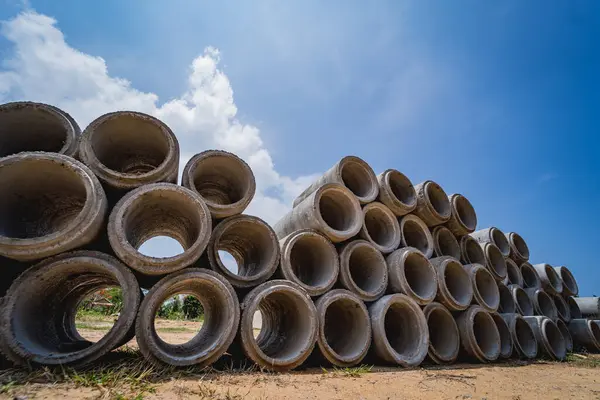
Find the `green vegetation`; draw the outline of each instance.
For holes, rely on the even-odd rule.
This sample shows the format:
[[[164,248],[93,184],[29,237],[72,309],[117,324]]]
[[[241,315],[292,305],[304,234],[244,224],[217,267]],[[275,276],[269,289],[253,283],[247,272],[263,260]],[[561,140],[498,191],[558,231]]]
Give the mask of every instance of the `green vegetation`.
[[[566,360],[567,362],[576,366],[588,368],[600,368],[600,356],[588,354],[582,354],[568,353]]]
[[[372,371],[374,365],[363,365],[365,364],[355,367],[350,367],[344,368],[334,367],[333,370],[329,370],[322,368],[323,373],[326,374],[330,373],[350,377],[359,377],[363,375]]]

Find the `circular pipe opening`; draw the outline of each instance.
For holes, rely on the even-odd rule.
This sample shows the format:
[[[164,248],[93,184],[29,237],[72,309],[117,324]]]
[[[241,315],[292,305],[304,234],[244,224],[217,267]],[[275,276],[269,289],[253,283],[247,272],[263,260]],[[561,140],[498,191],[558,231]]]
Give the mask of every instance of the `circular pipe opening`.
[[[477,223],[477,219],[475,211],[468,199],[461,195],[455,195],[453,198],[453,205],[456,211],[457,216],[462,225],[466,227],[468,231],[474,231],[476,227]]]
[[[499,304],[498,311],[504,313],[516,313],[516,305],[512,295],[510,291],[506,285],[500,283],[498,284],[499,298]]]
[[[570,294],[577,295],[578,293],[578,286],[576,281],[570,270],[565,267],[559,267],[558,270],[559,270],[560,278],[562,281],[563,285],[567,290]]]
[[[362,198],[372,197],[373,192],[377,192],[378,188],[374,173],[365,161],[361,162],[354,160],[346,159],[341,165],[341,178],[345,186],[353,192],[357,197]]]
[[[491,238],[493,242],[499,249],[503,255],[508,255],[510,252],[510,246],[508,240],[503,232],[496,228],[492,228],[491,231]]]
[[[572,319],[580,319],[582,318],[582,314],[580,309],[577,303],[574,299],[574,298],[570,296],[571,297],[567,297],[566,302],[568,307],[568,311],[571,316]]]
[[[459,333],[452,315],[442,306],[434,308],[428,313],[427,318],[430,342],[430,347],[437,358],[444,362],[449,362],[454,360],[458,354],[460,342]]]
[[[549,283],[554,291],[557,293],[561,293],[562,291],[562,282],[560,277],[556,272],[550,265],[546,264],[544,267],[544,270],[547,276]]]
[[[557,315],[561,320],[566,321],[571,319],[571,315],[570,315],[568,306],[566,302],[561,295],[552,295],[551,297],[557,313],[559,314]]]
[[[434,241],[434,248],[437,256],[450,256],[457,259],[461,258],[460,246],[456,238],[452,232],[448,228],[441,226],[439,226],[434,229],[432,236]]]
[[[420,321],[414,309],[402,302],[392,302],[385,315],[384,324],[385,336],[391,347],[402,359],[413,359],[421,350],[421,338]]]
[[[446,194],[442,188],[437,184],[430,181],[425,184],[425,192],[426,196],[434,211],[439,215],[443,217],[449,217],[451,214],[451,208],[450,203]]]
[[[380,203],[374,202],[367,205],[363,208],[364,224],[361,232],[364,239],[371,241],[381,251],[385,253],[391,252],[399,246],[401,238],[399,223],[396,217],[387,207]]]
[[[426,225],[417,217],[410,215],[403,218],[400,224],[402,239],[402,244],[406,247],[413,247],[419,250],[427,257],[431,256],[433,249],[432,237]]]
[[[335,353],[335,357],[340,360],[348,360],[352,362],[362,359],[365,353],[365,349],[369,346],[371,334],[368,316],[365,309],[360,307],[356,300],[347,298],[339,298],[329,304],[326,309],[324,317],[323,332],[323,336],[330,349]]]
[[[534,307],[532,302],[530,298],[526,292],[521,288],[510,285],[512,286],[511,290],[513,291],[513,297],[516,303],[517,309],[521,315],[526,316],[532,316],[534,313]]]
[[[498,330],[495,322],[487,312],[482,311],[476,313],[473,319],[473,331],[476,343],[477,346],[484,355],[486,359],[491,360],[495,359],[499,353],[500,348],[500,344],[497,340],[498,334]]]
[[[404,264],[404,273],[406,281],[412,291],[420,300],[429,301],[433,300],[437,292],[437,287],[436,274],[435,270],[428,260],[420,253],[410,252],[406,257]]]
[[[521,258],[528,260],[529,258],[529,250],[527,245],[523,238],[518,234],[514,232],[512,232],[508,235],[510,235],[510,240],[514,246]]]
[[[566,355],[566,342],[557,325],[547,318],[542,324],[543,335],[546,337],[552,356],[558,359],[563,359]]]
[[[336,231],[347,231],[352,229],[359,222],[357,216],[354,211],[354,204],[346,195],[339,191],[329,190],[324,190],[321,194],[318,203],[320,216],[327,225],[332,229]]]
[[[385,261],[380,252],[371,246],[356,246],[351,253],[348,262],[348,267],[350,279],[354,282],[355,286],[362,292],[368,295],[373,295],[380,292],[383,285],[387,280],[387,267]]]
[[[486,265],[486,257],[484,252],[482,248],[476,240],[469,236],[465,236],[461,239],[462,247],[462,257],[465,264],[475,264]]]
[[[458,304],[467,306],[471,301],[473,293],[468,290],[472,285],[469,276],[458,261],[447,262],[444,270],[443,279],[446,287],[450,295]]]
[[[525,357],[530,358],[534,358],[537,354],[537,341],[535,337],[534,333],[530,325],[522,318],[517,317],[515,321],[515,331],[516,345],[520,348],[521,352]]]
[[[489,262],[487,264],[490,268],[495,277],[499,279],[504,279],[507,274],[507,267],[505,259],[498,247],[492,244],[485,244],[485,249],[486,257]]]
[[[523,286],[523,278],[521,272],[519,268],[514,261],[510,259],[506,259],[507,275],[507,280],[508,284],[514,284],[519,286]]]
[[[523,284],[525,288],[541,288],[541,282],[538,274],[531,264],[526,262],[521,265],[520,269],[523,280]]]
[[[387,183],[393,195],[397,201],[409,207],[414,207],[417,202],[416,194],[413,186],[409,179],[403,174],[398,171],[394,170],[389,170],[389,173],[386,175]]]
[[[557,319],[557,311],[555,307],[555,304],[551,297],[545,292],[541,290],[537,290],[535,294],[540,314],[545,316],[551,319]]]
[[[482,268],[478,268],[475,272],[474,282],[475,289],[478,294],[478,296],[484,304],[480,304],[490,310],[497,310],[500,302],[500,296],[498,287],[495,280],[488,271]]]

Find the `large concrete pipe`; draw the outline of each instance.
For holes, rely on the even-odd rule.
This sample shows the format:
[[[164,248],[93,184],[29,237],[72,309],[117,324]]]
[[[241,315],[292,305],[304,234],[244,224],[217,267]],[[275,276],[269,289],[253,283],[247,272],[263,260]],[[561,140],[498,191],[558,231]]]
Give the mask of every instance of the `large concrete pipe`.
[[[529,250],[527,245],[523,238],[518,234],[514,232],[510,232],[505,234],[505,235],[508,240],[510,248],[510,258],[514,260],[518,265],[529,260]]]
[[[78,125],[70,115],[56,107],[41,103],[27,102],[13,102],[0,105],[0,158],[22,152],[39,151],[59,153],[69,156],[76,156],[79,135],[81,131]]]
[[[330,183],[319,187],[300,203],[299,203],[275,224],[274,229],[280,239],[300,229],[314,229],[324,234],[334,243],[339,243],[349,239],[358,234],[363,224],[363,216],[359,201],[350,190],[340,184]]]
[[[582,313],[577,302],[576,302],[574,297],[570,296],[565,298],[565,300],[569,309],[569,313],[571,317],[571,319],[581,319],[582,317]]]
[[[445,223],[451,218],[451,206],[447,196],[443,189],[435,182],[428,180],[419,184],[414,187],[417,195],[417,206],[413,213],[420,217],[427,226],[431,227]]]
[[[498,310],[498,312],[503,313],[507,313],[509,314],[516,313],[516,306],[515,301],[509,288],[505,284],[501,282],[497,282],[500,299]]]
[[[133,337],[132,330],[141,297],[141,292],[133,273],[123,264],[116,259],[103,253],[88,251],[76,251],[49,258],[28,269],[15,280],[3,300],[3,305],[0,309],[0,351],[16,364],[23,365],[35,364],[80,366],[91,363],[106,353],[120,346]],[[78,334],[75,324],[75,317],[78,305],[86,296],[99,290],[110,286],[118,286],[122,289],[123,306],[113,326],[102,339],[94,343],[87,341]]]
[[[569,330],[567,323],[561,319],[557,319],[555,322],[565,340],[566,350],[568,353],[573,351],[573,346],[574,346],[572,337]]]
[[[280,240],[281,256],[279,268],[282,277],[298,284],[311,296],[319,296],[330,290],[336,282],[339,274],[339,258],[337,250],[325,236],[312,229],[304,229],[291,234]]]
[[[565,296],[577,296],[579,292],[577,282],[570,270],[564,266],[560,266],[558,267],[554,267],[554,269],[561,280],[563,286],[563,290],[562,294]]]
[[[600,352],[600,326],[596,320],[580,319],[572,319],[568,325],[569,330],[575,346],[584,347],[591,352]]]
[[[501,252],[503,256],[508,257],[510,253],[510,246],[507,238],[503,232],[499,229],[495,227],[490,227],[488,228],[482,229],[470,234],[476,241],[482,244],[487,243],[492,243],[498,247]]]
[[[524,262],[519,266],[523,280],[523,288],[542,288],[542,284],[539,276],[537,272],[529,262]]]
[[[415,190],[410,180],[402,173],[394,169],[389,169],[377,176],[379,187],[379,193],[378,197],[379,201],[387,206],[396,216],[400,217],[413,211],[417,205],[417,199]]]
[[[496,282],[490,272],[484,267],[478,264],[468,264],[463,266],[469,275],[473,288],[473,300],[487,311],[492,312],[496,311],[498,309],[500,302],[500,295],[497,283]]]
[[[434,248],[432,235],[429,229],[421,219],[414,215],[410,214],[405,216],[400,220],[401,242],[401,247],[412,247],[416,248],[424,254],[428,259],[433,255],[433,248]]]
[[[192,265],[198,260],[207,246],[211,233],[211,218],[210,213],[201,197],[196,193],[186,188],[170,183],[156,183],[142,186],[128,193],[118,202],[111,212],[107,228],[110,244],[116,255],[130,267],[145,275],[160,275],[170,273]],[[170,257],[154,257],[143,254],[138,250],[147,239],[162,235],[168,236],[178,241],[185,250],[181,253]]]
[[[506,359],[512,357],[514,347],[511,332],[509,327],[506,321],[497,312],[493,312],[489,314],[491,315],[497,327],[500,338],[500,353],[499,358],[502,358]]]
[[[477,217],[474,208],[467,198],[460,194],[453,194],[448,197],[451,209],[451,216],[445,225],[451,230],[453,234],[459,237],[474,232],[477,224]]]
[[[208,269],[191,268],[172,273],[160,280],[145,296],[138,312],[136,323],[136,339],[140,350],[146,359],[155,364],[166,364],[176,366],[185,366],[196,365],[200,367],[208,366],[214,362],[226,351],[233,341],[237,332],[240,315],[240,309],[236,293],[231,285],[222,276]],[[178,294],[193,295],[201,304],[204,311],[204,321],[201,329],[193,338],[182,344],[173,345],[162,340],[157,333],[155,326],[156,315],[163,302]]]
[[[388,269],[386,261],[384,257],[375,247],[365,240],[355,240],[344,245],[339,249],[340,265],[340,270],[339,281],[342,286],[355,294],[364,301],[375,301],[384,294],[388,284]]]
[[[519,286],[524,287],[524,283],[523,278],[520,267],[511,259],[507,258],[505,260],[507,268],[507,274],[503,282],[507,285],[511,284],[515,284]]]
[[[514,299],[517,313],[524,316],[534,316],[534,306],[532,300],[528,294],[526,293],[524,289],[516,285],[509,285],[508,287]]]
[[[571,319],[570,309],[566,301],[562,295],[551,294],[550,296],[555,304],[557,310],[557,314],[558,318],[568,323]]]
[[[359,234],[361,238],[368,241],[384,254],[388,254],[397,249],[401,241],[401,234],[399,222],[395,215],[384,204],[377,202],[373,202],[364,206],[362,210],[363,216],[363,224]]]
[[[484,243],[480,244],[483,250],[485,258],[485,266],[490,272],[497,281],[502,281],[506,278],[507,272],[507,267],[505,259],[502,254],[498,247],[491,243]]]
[[[366,204],[372,202],[377,198],[379,191],[378,180],[369,164],[360,158],[353,156],[346,156],[339,161],[322,176],[314,182],[299,195],[293,202],[293,207],[295,208],[313,193],[326,184],[333,183],[345,186],[350,190],[361,204]]]
[[[182,185],[198,193],[203,199],[211,213],[212,219],[217,220],[243,213],[253,199],[256,187],[255,178],[251,169],[247,163],[232,153],[218,150],[208,150],[194,156],[187,162],[182,175]]]
[[[241,305],[242,313],[240,324],[240,334],[242,347],[246,355],[263,369],[278,371],[284,371],[293,369],[301,365],[311,353],[317,340],[318,324],[317,310],[307,293],[297,284],[283,280],[272,280],[259,285],[246,295]],[[255,339],[254,335],[253,320],[257,310],[262,314],[262,326],[260,332]]]
[[[438,289],[436,299],[436,301],[441,303],[451,311],[459,311],[464,310],[471,304],[473,297],[473,286],[469,275],[458,260],[447,256],[430,259],[430,263],[435,267],[437,274]]]
[[[391,294],[383,297],[369,306],[369,312],[371,320],[373,339],[373,349],[376,356],[381,360],[387,363],[400,365],[404,367],[414,367],[419,365],[427,355],[429,342],[429,333],[427,321],[419,305],[407,296],[402,294]]]
[[[501,340],[499,331],[495,322],[491,315],[486,310],[479,306],[474,305],[458,315],[456,319],[460,334],[462,347],[468,355],[482,362],[487,362],[494,361],[500,356],[501,348]]]
[[[280,247],[275,233],[268,223],[257,217],[245,215],[237,215],[222,220],[214,229],[206,250],[210,266],[215,271],[221,274],[236,288],[249,288],[267,281],[275,272],[280,261]],[[221,258],[219,251],[229,253],[237,263],[237,271],[230,270]]]
[[[554,321],[558,318],[558,313],[557,309],[553,300],[548,293],[541,289],[531,288],[527,288],[529,289],[524,289],[532,301],[534,308],[534,315],[546,316]]]
[[[432,230],[433,248],[433,257],[449,256],[461,260],[461,250],[460,245],[458,241],[454,235],[449,229],[444,226],[437,226]]]
[[[98,177],[106,190],[109,201],[112,205],[128,191],[150,183],[164,182],[177,183],[179,160],[179,145],[176,137],[168,126],[156,118],[139,112],[121,111],[106,114],[101,116],[88,125],[82,134],[79,146],[79,157]]]
[[[386,258],[389,279],[388,292],[395,293],[402,293],[408,296],[414,300],[420,305],[425,305],[433,301],[436,297],[438,284],[436,270],[427,258],[417,249],[410,247],[406,247],[395,251]]]
[[[552,359],[558,360],[562,360],[566,358],[566,341],[556,324],[556,323],[549,318],[544,316],[527,316],[523,318],[531,326],[537,341],[539,351]]]
[[[463,264],[475,264],[486,265],[486,260],[485,255],[483,249],[478,242],[469,235],[464,235],[459,241],[461,252],[461,260]]]
[[[354,293],[341,289],[337,289],[329,292],[319,298],[316,302],[317,315],[319,320],[319,325],[317,337],[317,344],[322,355],[332,364],[339,367],[349,367],[359,364],[368,352],[371,341],[371,324],[368,311],[363,302]]]
[[[557,294],[561,294],[563,290],[562,282],[560,277],[554,269],[548,264],[543,263],[533,265],[533,267],[537,272],[541,282],[544,290],[550,293]]]
[[[447,308],[441,304],[436,302],[432,302],[423,308],[423,312],[427,321],[429,337],[428,357],[437,364],[446,364],[453,363],[457,358],[460,348],[460,335],[454,318]]]
[[[5,157],[0,160],[0,249],[0,255],[13,259],[23,261],[40,259],[80,247],[92,241],[102,229],[107,207],[107,201],[101,185],[89,168],[70,157],[60,154],[36,152],[29,153],[25,152]]]
[[[505,313],[500,315],[506,322],[509,328],[513,342],[514,348],[519,356],[520,357],[528,359],[532,359],[536,357],[538,352],[538,344],[534,332],[532,328],[521,315],[514,313]]]
[[[577,305],[579,309],[581,314],[585,317],[596,317],[600,316],[600,297],[573,297],[573,299]]]

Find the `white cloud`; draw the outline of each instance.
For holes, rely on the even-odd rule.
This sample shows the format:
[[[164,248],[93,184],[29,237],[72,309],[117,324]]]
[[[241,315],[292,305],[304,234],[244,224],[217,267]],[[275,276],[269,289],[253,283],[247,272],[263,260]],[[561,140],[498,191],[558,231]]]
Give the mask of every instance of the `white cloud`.
[[[252,168],[257,179],[257,194],[247,212],[259,216],[272,223],[288,210],[294,197],[313,180],[314,176],[292,178],[280,175],[276,170],[272,159],[261,138],[259,128],[244,124],[236,119],[237,109],[229,79],[219,68],[220,54],[217,49],[209,47],[191,63],[187,92],[160,106],[158,95],[135,90],[129,81],[109,75],[106,63],[102,58],[83,53],[69,46],[53,18],[33,12],[27,11],[2,24],[2,34],[15,46],[10,58],[3,61],[0,71],[0,102],[23,99],[48,103],[59,107],[70,113],[83,128],[95,118],[107,112],[121,110],[141,111],[156,116],[168,124],[178,136],[182,153],[181,169],[193,154],[212,148],[224,149],[235,153],[247,161]]]

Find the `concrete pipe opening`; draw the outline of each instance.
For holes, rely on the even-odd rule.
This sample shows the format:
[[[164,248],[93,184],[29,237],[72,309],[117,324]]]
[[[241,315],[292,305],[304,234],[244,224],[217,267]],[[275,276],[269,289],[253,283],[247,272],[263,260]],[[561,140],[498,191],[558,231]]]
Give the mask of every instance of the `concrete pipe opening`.
[[[302,364],[311,353],[317,338],[318,322],[316,308],[311,300],[301,287],[289,281],[274,280],[262,284],[255,288],[245,297],[242,307],[242,316],[240,330],[242,344],[245,354],[262,368],[278,371],[290,370]],[[253,316],[258,309],[262,315],[262,326],[259,334],[255,339],[253,333]]]
[[[515,284],[519,286],[523,287],[524,283],[520,268],[517,265],[512,259],[509,258],[505,260],[507,268],[507,275],[504,282],[506,284]]]
[[[377,202],[372,202],[363,207],[363,217],[364,221],[361,230],[360,237],[370,242],[383,253],[387,254],[397,249],[401,241],[401,235],[400,226],[397,218],[384,204]]]
[[[498,281],[498,288],[500,300],[499,304],[498,311],[502,313],[516,313],[516,306],[515,301],[510,291],[506,285]]]
[[[400,222],[400,228],[402,237],[401,240],[403,247],[413,247],[419,250],[429,259],[433,254],[433,238],[427,226],[421,219],[413,215],[405,215]]]
[[[532,328],[523,317],[517,314],[515,316],[514,333],[513,337],[515,346],[518,348],[520,354],[526,358],[531,359],[536,358],[538,351],[538,344],[534,332]]]
[[[560,277],[554,269],[554,268],[547,264],[542,263],[533,265],[534,270],[538,273],[543,289],[549,293],[556,294],[561,294],[563,290],[563,286]]]
[[[471,356],[482,362],[494,361],[499,357],[501,349],[500,340],[500,336],[494,320],[489,313],[479,306],[472,306],[457,317],[457,323],[460,332],[462,345],[466,352]]]
[[[417,204],[417,199],[415,190],[410,180],[405,175],[398,171],[393,169],[388,169],[378,176],[379,188],[379,200],[384,204],[398,217],[402,216],[413,211]]]
[[[10,350],[5,353],[14,362],[20,365],[36,364],[41,365],[57,365],[80,366],[91,363],[106,353],[122,345],[132,338],[129,334],[132,330],[136,313],[140,303],[141,292],[133,273],[123,264],[116,259],[103,253],[88,251],[76,251],[49,258],[28,269],[15,280],[3,300],[3,307],[0,313],[0,320],[4,328],[0,332],[3,345]],[[107,287],[117,287],[121,289],[123,305],[114,324],[103,337],[95,342],[84,339],[76,329],[76,313],[82,300],[92,293]]]
[[[511,232],[505,235],[507,237],[510,247],[510,255],[512,259],[518,262],[521,262],[529,260],[529,250],[527,245],[523,238],[518,234],[514,232]]]
[[[437,364],[451,363],[455,361],[458,355],[460,348],[460,337],[457,325],[451,313],[440,303],[431,303],[423,309],[423,311],[427,321],[429,334],[429,345],[428,354],[430,359]]]
[[[421,183],[415,186],[415,190],[417,194],[417,206],[414,213],[420,217],[427,226],[431,227],[442,224],[450,219],[451,215],[451,207],[447,195],[441,187],[441,186],[434,182],[429,180]]]
[[[556,323],[556,324],[561,333],[562,334],[565,341],[565,345],[567,353],[568,352],[572,352],[573,348],[573,340],[569,331],[569,329],[567,325],[563,320],[557,318]]]
[[[349,243],[342,248],[340,254],[340,283],[347,289],[356,294],[364,301],[374,301],[383,295],[388,284],[388,269],[386,261],[382,254],[373,246],[369,242],[362,240],[356,240]]]
[[[554,294],[550,296],[552,299],[554,304],[557,311],[557,317],[563,321],[568,322],[572,318],[569,311],[569,307],[563,297],[559,295]]]
[[[221,219],[242,213],[253,199],[256,187],[254,174],[247,163],[232,153],[216,150],[209,150],[196,155],[189,160],[184,169],[182,180],[182,185],[200,194],[207,205],[214,219]]]
[[[513,352],[513,342],[511,333],[509,328],[506,322],[499,314],[494,312],[490,314],[495,322],[500,338],[500,358],[510,358]]]
[[[550,319],[544,316],[530,316],[524,317],[533,330],[540,350],[547,356],[552,359],[559,360],[563,360],[566,356],[566,342],[557,325]]]
[[[579,319],[573,319],[568,323],[568,328],[574,343],[579,347],[583,346],[590,352],[596,352],[600,351],[600,326],[597,320]]]
[[[460,246],[458,241],[452,232],[447,228],[443,226],[436,226],[432,232],[434,252],[435,257],[450,256],[456,259],[461,259],[461,251]]]
[[[86,166],[70,157],[59,154],[34,152],[35,153],[21,153],[0,159],[0,233],[0,252],[3,256],[22,261],[41,259],[87,244],[94,239],[102,228],[107,206],[106,197],[98,180]]]
[[[460,236],[468,234],[475,230],[477,223],[477,217],[474,208],[467,198],[459,194],[453,194],[448,198],[451,206],[451,218],[447,224],[454,234]]]
[[[496,280],[501,281],[505,279],[507,275],[507,265],[504,257],[498,247],[491,243],[486,243],[481,245],[484,251],[486,262],[485,267],[491,272],[493,276]]]
[[[541,288],[542,286],[540,278],[537,272],[529,262],[523,262],[520,267],[521,274],[523,278],[523,288]]]
[[[132,268],[146,275],[161,275],[185,268],[196,262],[205,250],[211,233],[211,220],[210,213],[204,202],[198,194],[186,188],[168,183],[158,183],[143,186],[128,193],[115,206],[109,218],[108,233],[111,246],[119,258]],[[142,254],[139,249],[148,239],[159,236],[167,236],[177,241],[185,251],[170,257],[153,257]]]
[[[448,257],[439,257],[431,260],[432,265],[436,268],[437,272],[438,289],[436,299],[451,311],[460,311],[465,309],[470,305],[473,298],[473,286],[469,274],[463,267],[458,260]]]
[[[503,232],[499,229],[495,227],[491,227],[479,230],[471,234],[474,239],[480,243],[491,243],[497,246],[500,250],[504,257],[508,257],[510,253],[510,245],[508,239]]]
[[[301,230],[288,236],[280,241],[281,253],[280,269],[285,279],[295,282],[304,288],[310,296],[319,296],[330,290],[337,280],[339,269],[339,257],[336,249],[326,237],[313,230]]]
[[[571,319],[580,319],[582,318],[582,314],[580,309],[577,303],[573,297],[571,296],[570,296],[566,298],[566,302],[569,309],[569,313],[571,317]]]
[[[136,322],[136,338],[141,352],[150,361],[155,364],[162,363],[175,366],[199,365],[201,367],[210,365],[224,353],[232,342],[236,334],[239,321],[239,305],[236,293],[233,288],[223,277],[212,271],[206,269],[190,268],[170,274],[158,282],[146,295],[140,307]],[[194,336],[184,343],[169,343],[162,339],[156,329],[156,315],[164,301],[179,294],[183,294],[195,297],[202,305],[204,316],[201,328]]]
[[[340,177],[345,186],[352,191],[361,203],[367,203],[372,201],[377,197],[378,191],[378,183],[375,175],[371,167],[364,161],[356,157],[346,157],[340,161]]]
[[[532,300],[525,290],[515,285],[509,285],[509,288],[515,301],[516,309],[517,313],[524,316],[534,316],[534,306]]]
[[[317,313],[319,318],[319,329],[317,341],[320,350],[326,359],[334,365],[341,367],[349,367],[360,363],[367,353],[371,340],[371,325],[367,309],[362,301],[354,294],[346,290],[338,289],[327,293],[316,302]]]
[[[333,190],[323,190],[319,196],[318,205],[319,214],[322,219],[330,230],[334,231],[339,237],[351,237],[359,231],[363,221],[362,214],[357,214],[355,207],[355,202],[349,197],[350,193],[344,191],[340,191],[332,189]]]
[[[484,267],[480,266],[474,270],[473,278],[474,296],[477,300],[478,304],[489,311],[496,311],[500,303],[500,296],[497,284],[492,275]]]
[[[407,247],[400,249],[389,255],[387,259],[389,282],[390,288],[393,292],[406,294],[414,300],[420,305],[425,305],[433,301],[437,293],[437,274],[434,267],[429,261],[421,252],[414,248]]]
[[[209,262],[212,269],[226,277],[235,288],[246,288],[255,286],[268,280],[275,272],[280,260],[280,252],[279,243],[273,230],[266,222],[257,217],[245,215],[237,215],[221,221],[214,229],[207,248]],[[237,264],[236,270],[231,270],[223,261],[221,256],[222,252],[229,253]]]
[[[0,105],[0,157],[4,157],[22,152],[39,151],[58,153],[72,156],[76,153],[80,128],[70,115],[55,107],[41,103],[25,102],[13,102]]]
[[[553,320],[558,319],[558,313],[555,304],[553,300],[549,294],[540,289],[525,289],[525,290],[533,302],[535,315],[540,315],[545,316]]]
[[[466,235],[461,238],[459,243],[461,248],[461,259],[464,264],[475,264],[486,265],[486,257],[483,249],[475,239],[470,236]]]
[[[567,296],[578,296],[578,286],[576,280],[569,269],[563,266],[553,268],[559,276],[563,285],[563,294]]]

